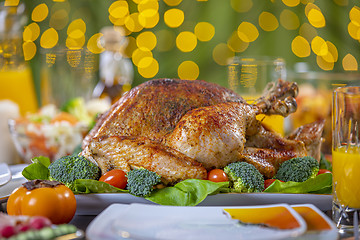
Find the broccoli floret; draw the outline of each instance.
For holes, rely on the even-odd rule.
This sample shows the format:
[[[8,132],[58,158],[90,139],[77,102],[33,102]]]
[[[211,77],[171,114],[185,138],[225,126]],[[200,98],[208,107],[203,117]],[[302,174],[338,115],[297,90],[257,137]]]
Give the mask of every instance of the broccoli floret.
[[[303,182],[310,178],[311,177],[316,176],[319,170],[319,165],[318,161],[314,158],[309,156],[304,156],[306,157],[299,157],[293,158],[282,163],[279,168],[275,177],[275,178],[285,182],[289,181],[298,182]]]
[[[48,170],[49,168],[49,179],[52,180],[58,181],[63,183],[67,186],[71,188],[72,183],[77,179],[92,179],[96,180],[100,178],[101,172],[99,167],[82,156],[74,155],[68,155],[70,156],[65,156],[58,159],[49,165]]]
[[[135,195],[136,196],[145,197],[149,196],[154,189],[154,186],[160,183],[161,183],[161,176],[157,174],[156,173],[144,168],[138,168],[140,169],[135,169],[128,172],[127,175],[128,180],[127,181],[127,188],[131,194]]]
[[[224,168],[225,173],[228,175],[229,179],[232,184],[232,190],[236,192],[262,192],[264,189],[264,178],[260,172],[252,165],[248,163],[244,162],[235,162],[231,163]]]

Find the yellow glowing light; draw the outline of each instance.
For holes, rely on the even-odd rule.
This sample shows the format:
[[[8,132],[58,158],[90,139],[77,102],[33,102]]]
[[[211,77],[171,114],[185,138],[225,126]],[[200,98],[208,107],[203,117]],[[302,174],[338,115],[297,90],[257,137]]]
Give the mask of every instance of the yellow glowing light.
[[[259,24],[262,29],[266,31],[273,31],[277,29],[279,25],[279,23],[277,19],[272,13],[266,12],[262,12],[259,17]]]
[[[282,1],[286,6],[290,7],[294,7],[300,4],[300,0],[282,0]]]
[[[158,24],[159,20],[159,13],[154,11],[155,10],[144,10],[146,11],[142,11],[139,15],[139,23],[145,28],[153,28]],[[155,12],[155,14],[152,13]]]
[[[316,58],[318,66],[323,70],[328,71],[333,70],[334,66],[334,62],[328,62],[324,60],[322,56],[317,56],[317,58]]]
[[[5,6],[18,6],[20,0],[5,0],[4,5]]]
[[[23,32],[23,38],[24,42],[29,41],[34,41],[39,37],[40,33],[40,28],[38,24],[34,22],[25,27],[25,28]]]
[[[49,10],[46,4],[44,3],[38,5],[33,9],[32,13],[31,18],[34,22],[40,22],[42,21],[48,16]]]
[[[307,18],[308,16],[309,23],[313,26],[317,28],[321,28],[325,26],[325,18],[322,13],[322,12],[316,9],[311,9],[309,12]]]
[[[336,62],[338,59],[338,53],[337,49],[335,45],[329,41],[326,41],[326,43],[328,47],[328,53],[326,55],[322,56],[325,61],[328,62]]]
[[[324,39],[318,36],[316,36],[311,42],[311,48],[313,52],[317,55],[321,56],[325,56],[328,52],[328,46]]]
[[[151,9],[156,11],[157,12],[159,8],[159,4],[157,0],[144,0],[140,2],[138,6],[138,11],[140,12],[145,11]]]
[[[120,18],[116,18],[110,15],[109,14],[109,19],[111,23],[112,23],[116,26],[121,26],[125,24],[125,21],[126,19],[129,15],[124,16],[126,17]]]
[[[244,12],[248,12],[253,6],[253,1],[251,0],[245,0],[247,1],[239,0],[231,0],[230,2],[231,6],[236,12],[240,12],[240,13]]]
[[[308,17],[309,12],[313,9],[317,10],[321,12],[321,9],[316,5],[312,3],[308,3],[307,5],[306,3],[305,12],[306,17]]]
[[[132,57],[134,51],[137,49],[136,42],[135,38],[131,36],[129,36],[127,37],[128,43],[126,49],[125,47],[124,53],[125,57],[130,58]]]
[[[139,34],[136,39],[136,43],[138,47],[138,48],[143,49],[149,50],[150,51],[154,49],[157,43],[157,39],[154,33],[149,31],[147,31]]]
[[[139,63],[138,71],[140,75],[144,77],[145,78],[152,78],[158,73],[159,69],[159,65],[156,59],[155,59],[151,57],[146,57],[142,59],[141,60]]]
[[[222,66],[226,66],[229,62],[229,60],[233,58],[235,54],[234,53],[231,49],[228,48],[227,44],[223,43],[219,43],[213,50],[212,55],[214,61],[218,64]]]
[[[48,49],[54,47],[58,42],[58,38],[59,40],[58,34],[56,30],[52,28],[50,28],[43,32],[43,33],[40,39],[40,43],[41,47]]]
[[[256,40],[258,38],[259,34],[258,30],[257,30],[256,26],[249,22],[242,22],[239,26],[237,30],[238,35],[241,40],[245,42],[252,42]]]
[[[143,28],[143,27],[139,22],[139,13],[135,12],[126,17],[125,22],[125,26],[129,31],[134,32],[140,32]]]
[[[180,79],[191,80],[195,80],[198,78],[199,74],[199,68],[197,64],[195,62],[191,61],[185,61],[181,63],[178,68],[178,75]]]
[[[352,23],[357,26],[360,27],[360,8],[358,6],[354,6],[350,11],[349,16]]]
[[[311,51],[309,42],[303,37],[301,36],[296,36],[293,40],[291,44],[292,52],[297,56],[302,58],[307,57],[310,55]]]
[[[76,38],[67,37],[66,41],[66,45],[68,49],[74,50],[78,50],[82,48],[84,46],[85,42],[85,37],[84,35],[80,36],[82,37]]]
[[[346,71],[358,71],[358,63],[356,59],[353,55],[349,53],[350,54],[348,54],[344,57],[342,61],[343,69]]]
[[[293,30],[297,29],[300,25],[300,21],[298,17],[293,11],[286,9],[285,9],[281,12],[280,17],[280,22],[283,27],[288,30]]]
[[[173,8],[175,9],[170,9],[165,12],[164,15],[164,21],[168,27],[174,28],[178,27],[183,23],[184,19],[184,13],[182,10]]]
[[[129,7],[127,1],[121,0],[120,1],[116,1],[111,4],[108,10],[108,11],[110,15],[111,16],[115,18],[123,18],[129,14]]]
[[[23,52],[25,61],[31,60],[35,55],[36,53],[37,48],[36,47],[35,43],[30,41],[28,41],[23,43]]]
[[[60,30],[66,27],[67,23],[68,25],[69,17],[68,12],[64,9],[60,9],[58,10],[57,10],[53,13],[52,14],[50,18],[49,25],[51,27],[57,30]]]
[[[80,38],[85,34],[86,30],[86,26],[85,22],[81,19],[77,19],[73,21],[69,24],[69,25],[67,29],[67,33],[69,37],[74,38]]]
[[[98,54],[104,51],[105,50],[103,46],[101,46],[100,42],[100,38],[104,35],[101,33],[97,33],[92,36],[91,36],[89,40],[88,39],[87,47],[89,51],[95,54]]]
[[[171,50],[175,45],[175,35],[173,31],[168,31],[170,30],[162,29],[164,30],[160,30],[155,33],[157,37],[158,41],[156,48],[157,51],[163,52]]]
[[[356,40],[360,40],[360,27],[354,24],[355,23],[351,21],[348,25],[348,32],[351,37]]]
[[[196,47],[197,43],[197,38],[195,34],[191,32],[185,31],[179,34],[176,39],[176,44],[177,48],[183,52],[190,52]]]
[[[153,58],[153,55],[151,51],[145,49],[141,49],[137,48],[139,49],[135,49],[132,54],[132,60],[134,64],[134,65],[138,66],[141,60],[141,59],[151,57],[149,58]]]
[[[317,36],[317,30],[312,26],[308,23],[303,23],[299,30],[299,34],[303,37],[309,42],[311,42],[313,38]]]
[[[248,42],[245,42],[240,39],[237,33],[237,31],[234,31],[231,35],[227,42],[229,49],[234,52],[242,52],[246,50],[248,48],[249,44]]]
[[[194,29],[195,36],[196,35],[199,41],[210,41],[213,37],[215,34],[215,29],[213,25],[207,22],[198,22]]]
[[[169,6],[175,6],[179,5],[182,1],[183,0],[164,0],[165,3]]]

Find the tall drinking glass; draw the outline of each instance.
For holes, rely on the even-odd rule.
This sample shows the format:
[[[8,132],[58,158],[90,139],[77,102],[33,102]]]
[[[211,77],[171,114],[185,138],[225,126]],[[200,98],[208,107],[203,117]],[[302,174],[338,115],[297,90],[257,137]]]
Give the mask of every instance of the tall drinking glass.
[[[342,87],[334,90],[333,95],[332,120],[332,150],[333,172],[333,218],[339,229],[340,233],[353,232],[357,237],[359,233],[360,193],[360,87]]]
[[[252,103],[262,95],[268,83],[277,81],[279,79],[286,80],[286,71],[285,60],[281,58],[262,56],[259,57],[234,57],[232,61],[228,66],[228,83],[230,88],[244,98],[247,102]],[[284,118],[281,116],[268,116],[260,115],[256,117],[262,121],[264,125],[283,135],[284,135]]]

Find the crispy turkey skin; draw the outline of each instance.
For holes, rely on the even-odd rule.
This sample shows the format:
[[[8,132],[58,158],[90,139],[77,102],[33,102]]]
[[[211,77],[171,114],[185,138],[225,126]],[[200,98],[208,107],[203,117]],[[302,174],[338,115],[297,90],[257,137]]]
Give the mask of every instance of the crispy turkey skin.
[[[256,114],[277,114],[286,116],[296,110],[296,102],[297,88],[296,84],[280,80],[254,104],[249,104],[233,91],[215,84],[199,80],[155,79],[144,83],[134,88],[127,93],[104,114],[99,119],[96,125],[84,139],[82,155],[100,166],[103,173],[115,168],[121,169],[127,172],[134,168],[143,167],[160,174],[165,184],[172,184],[190,178],[206,179],[207,170],[224,167],[231,162],[240,161],[246,161],[252,164],[267,178],[273,177],[280,163],[296,156],[304,156],[308,154],[307,149],[314,153],[319,146],[310,147],[312,143],[311,139],[318,140],[322,132],[321,125],[306,128],[319,130],[312,135],[305,131],[300,132],[300,136],[289,139],[282,137],[263,127],[260,121],[256,119]],[[300,140],[306,138],[306,143]],[[307,137],[301,136],[307,133]]]

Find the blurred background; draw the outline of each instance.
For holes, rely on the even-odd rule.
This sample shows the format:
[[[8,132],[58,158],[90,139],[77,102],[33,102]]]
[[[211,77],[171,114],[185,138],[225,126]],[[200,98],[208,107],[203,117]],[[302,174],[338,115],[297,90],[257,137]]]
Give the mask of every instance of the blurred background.
[[[360,2],[353,0],[197,0],[53,0],[1,0],[0,23],[0,99],[10,99],[18,103],[21,115],[35,112],[41,107],[53,102],[60,108],[73,97],[81,97],[86,100],[105,97],[113,102],[131,88],[151,79],[160,78],[200,79],[229,87],[228,66],[234,57],[252,57],[265,56],[282,58],[286,64],[286,73],[283,77],[300,85],[299,108],[292,122],[293,128],[321,118],[329,118],[331,110],[331,91],[335,86],[350,85],[359,85],[360,77],[358,70],[360,58]]]
[[[102,34],[98,34],[104,26],[120,26],[126,39],[126,46],[123,50],[123,56],[131,60],[134,70],[133,86],[154,78],[167,78],[201,79],[227,86],[227,65],[233,56],[255,56],[262,55],[282,57],[286,62],[288,73],[309,71],[321,73],[353,73],[358,71],[358,63],[360,55],[360,11],[358,0],[330,0],[326,1],[306,0],[227,0],[223,1],[187,0],[131,0],[125,1],[77,0],[73,1],[63,0],[44,1],[40,0],[27,0],[23,1],[7,0],[6,5],[17,5],[23,2],[26,8],[25,13],[28,18],[24,28],[23,43],[25,59],[31,64],[38,101],[41,103],[41,66],[56,55],[56,51],[71,49],[74,55],[65,59],[70,66],[77,67],[75,62],[80,50],[88,50],[94,54],[94,62],[104,49],[96,42]],[[98,65],[94,64],[94,75],[93,84],[99,81]],[[319,77],[326,78],[326,74]]]

